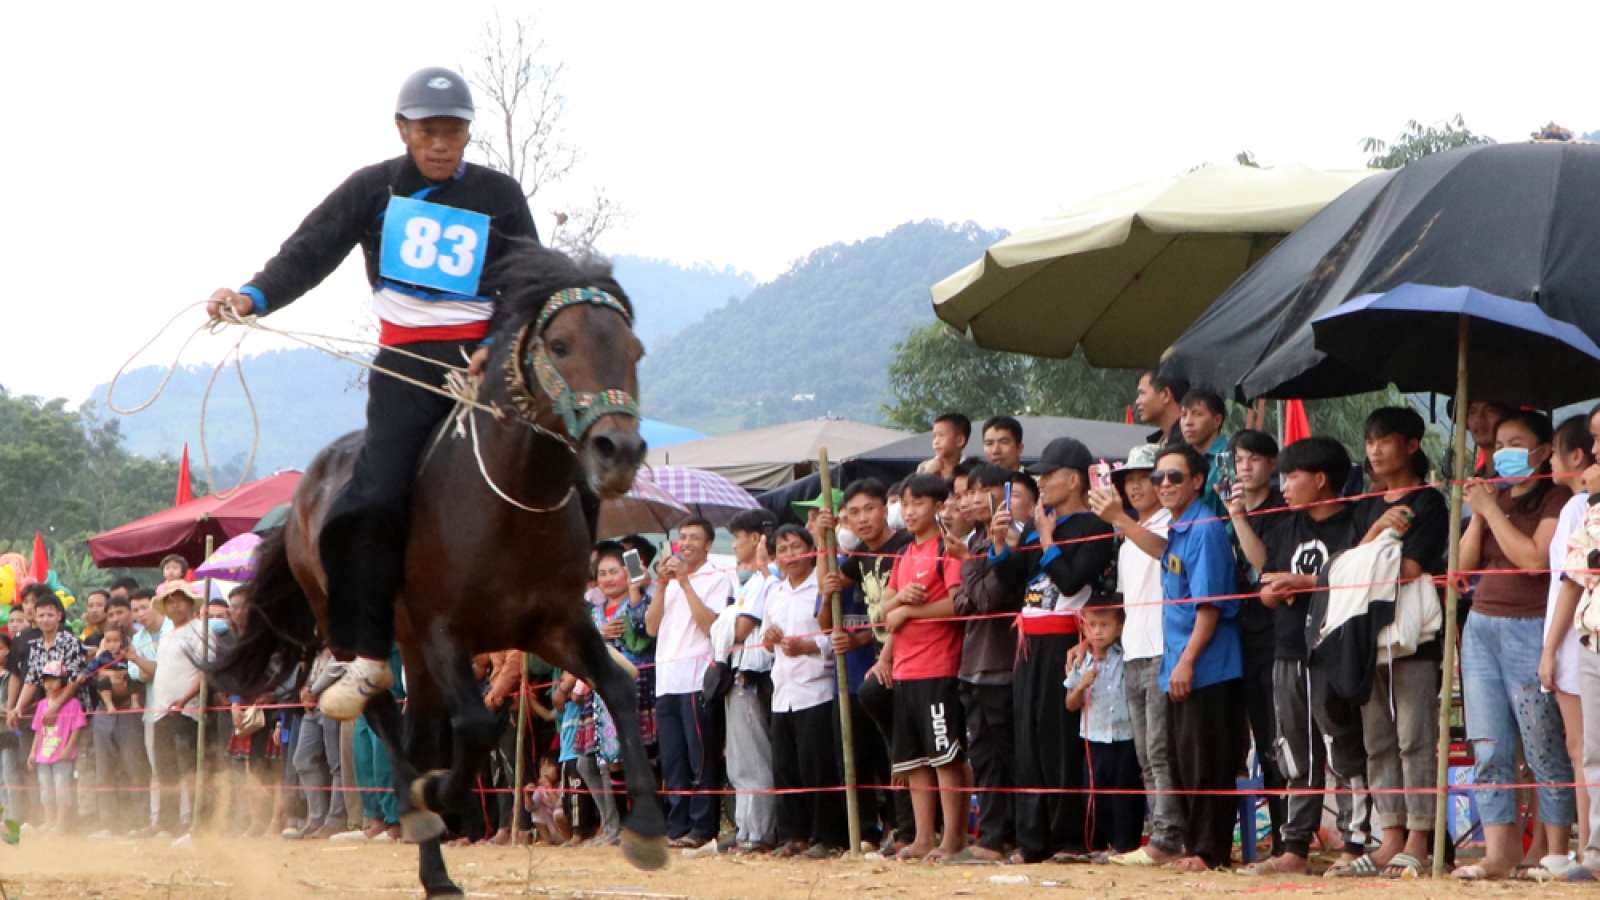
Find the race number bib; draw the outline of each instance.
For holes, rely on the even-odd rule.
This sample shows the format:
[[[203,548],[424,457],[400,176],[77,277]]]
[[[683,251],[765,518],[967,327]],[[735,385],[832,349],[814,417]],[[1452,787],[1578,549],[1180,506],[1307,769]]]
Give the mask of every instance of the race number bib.
[[[482,214],[395,195],[390,199],[385,217],[380,253],[380,276],[402,283],[470,297],[477,295],[489,238],[490,217]]]

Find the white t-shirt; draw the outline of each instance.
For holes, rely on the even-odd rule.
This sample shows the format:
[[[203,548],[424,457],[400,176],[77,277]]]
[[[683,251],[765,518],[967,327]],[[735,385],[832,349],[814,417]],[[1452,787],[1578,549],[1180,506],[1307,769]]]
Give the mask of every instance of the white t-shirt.
[[[714,652],[708,633],[696,624],[689,610],[688,599],[675,579],[665,586],[656,602],[664,604],[656,645],[656,696],[698,693],[702,688],[704,675]],[[722,611],[733,599],[735,582],[731,573],[718,570],[708,561],[689,577],[690,583],[701,602],[714,613]]]
[[[1560,574],[1566,567],[1568,540],[1572,533],[1582,526],[1585,512],[1588,506],[1588,493],[1578,493],[1564,505],[1559,518],[1557,529],[1550,543],[1549,556],[1551,574],[1543,634],[1548,639],[1561,587],[1567,581]],[[1557,651],[1555,677],[1557,689],[1563,693],[1579,695],[1578,671],[1579,631],[1571,622],[1569,628],[1565,639]]]
[[[814,571],[797,587],[786,578],[779,578],[766,592],[767,624],[775,626],[787,637],[800,637],[811,641],[821,650],[818,655],[789,656],[781,652],[776,653],[772,671],[773,685],[772,710],[776,714],[808,709],[829,702],[835,694],[836,684],[830,635],[824,633],[818,620],[821,598],[816,572]]]
[[[1160,561],[1148,555],[1130,540],[1124,540],[1118,555],[1118,577],[1125,604],[1125,620],[1122,641],[1125,660],[1160,658],[1163,654],[1163,596]],[[1162,507],[1142,524],[1146,529],[1163,538],[1167,537],[1167,527],[1171,520],[1171,512]]]
[[[765,615],[766,595],[774,576],[765,570],[758,570],[740,587],[735,604],[738,617],[753,619],[755,624],[742,649],[733,654],[732,664],[737,671],[768,672],[773,668],[773,654],[764,645],[761,640]]]
[[[202,629],[207,627],[205,619],[196,619],[180,628],[176,628],[162,637],[157,648],[156,671],[150,691],[146,717],[149,721],[155,721],[167,715],[168,707],[182,699],[192,688],[200,673],[193,660],[201,658]],[[184,715],[194,719],[199,719],[201,697],[195,696],[185,705]],[[214,656],[217,642],[214,636],[208,636],[205,658],[207,662]]]

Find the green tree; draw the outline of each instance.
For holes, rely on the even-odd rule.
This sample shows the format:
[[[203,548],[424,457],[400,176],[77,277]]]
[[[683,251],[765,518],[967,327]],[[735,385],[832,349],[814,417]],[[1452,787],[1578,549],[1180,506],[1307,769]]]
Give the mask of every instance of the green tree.
[[[1030,359],[1023,355],[982,349],[964,335],[939,322],[912,330],[904,342],[895,346],[895,357],[888,370],[889,389],[895,401],[884,408],[890,425],[913,431],[928,431],[934,418],[946,411],[959,410],[974,415],[1026,412],[1028,405]]]
[[[1363,152],[1371,154],[1367,164],[1369,168],[1396,169],[1432,154],[1464,146],[1496,143],[1493,139],[1473,132],[1465,126],[1463,117],[1459,114],[1452,118],[1425,127],[1415,120],[1410,120],[1401,134],[1390,143],[1373,137],[1366,137],[1361,144]]]
[[[938,414],[955,409],[979,417],[1000,413],[1061,416],[1120,421],[1136,390],[1137,374],[1126,370],[1096,369],[1079,353],[1068,359],[1039,358],[981,348],[965,336],[940,322],[913,330],[904,342],[896,346],[888,377],[893,402],[883,407],[890,424],[915,431],[927,430]]]
[[[35,532],[43,535],[53,568],[62,583],[79,593],[108,582],[111,574],[93,568],[85,541],[88,537],[172,505],[180,466],[168,457],[149,459],[132,455],[125,449],[117,420],[102,420],[92,404],[79,411],[68,410],[64,400],[14,396],[0,387],[0,499],[0,545],[30,554]]]

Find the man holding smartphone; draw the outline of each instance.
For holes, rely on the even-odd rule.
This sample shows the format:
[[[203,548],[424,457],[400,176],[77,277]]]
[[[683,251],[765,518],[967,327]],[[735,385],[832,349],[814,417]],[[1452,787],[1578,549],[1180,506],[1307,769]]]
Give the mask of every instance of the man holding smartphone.
[[[666,789],[677,793],[670,794],[668,817],[668,846],[693,850],[716,838],[720,819],[719,796],[711,792],[722,788],[723,770],[720,748],[713,753],[703,740],[711,727],[700,701],[701,689],[713,650],[708,633],[720,610],[727,606],[735,593],[733,577],[712,567],[706,558],[714,535],[714,526],[698,517],[680,526],[677,552],[660,565],[658,599],[650,605],[646,615],[646,630],[657,639],[657,720],[661,768]]]

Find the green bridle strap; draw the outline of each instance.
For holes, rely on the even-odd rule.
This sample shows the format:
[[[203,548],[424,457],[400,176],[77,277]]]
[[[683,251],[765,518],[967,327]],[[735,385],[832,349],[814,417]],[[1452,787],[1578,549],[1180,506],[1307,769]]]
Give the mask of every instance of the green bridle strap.
[[[556,293],[548,299],[536,322],[528,359],[540,387],[551,400],[554,409],[561,418],[572,440],[581,440],[597,419],[608,414],[621,414],[640,418],[639,403],[630,393],[619,389],[591,392],[573,391],[556,367],[548,352],[543,339],[544,332],[557,313],[573,306],[587,304],[609,308],[621,314],[631,327],[633,318],[627,307],[610,294],[594,288],[569,288]]]

